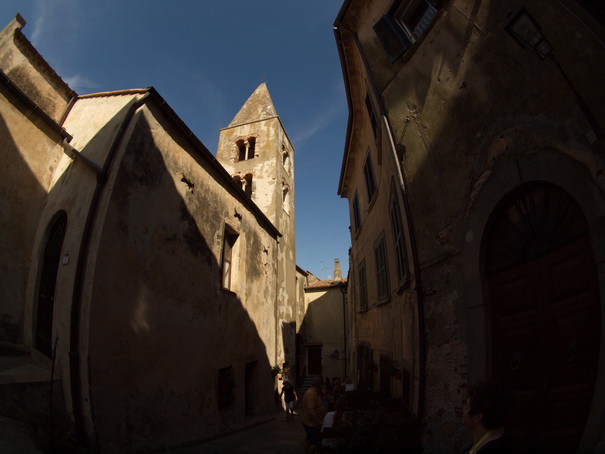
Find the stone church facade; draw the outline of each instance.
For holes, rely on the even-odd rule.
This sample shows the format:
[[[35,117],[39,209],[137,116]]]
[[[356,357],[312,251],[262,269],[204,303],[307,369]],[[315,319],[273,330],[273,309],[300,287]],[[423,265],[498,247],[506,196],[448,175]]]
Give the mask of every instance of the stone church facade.
[[[20,30],[25,23],[19,15],[0,34],[0,143],[4,165],[0,171],[1,225],[0,355],[13,358],[2,362],[0,388],[3,398],[3,414],[24,419],[39,411],[74,425],[79,439],[105,452],[128,452],[167,448],[218,436],[267,417],[275,411],[273,364],[295,363],[295,337],[298,298],[294,233],[294,150],[273,105],[265,83],[257,89],[221,135],[216,159],[153,88],[78,95],[69,88],[41,57]]]
[[[605,17],[601,2],[588,1],[345,0],[334,25],[350,109],[350,113],[338,193],[350,203],[351,239],[349,290],[351,335],[348,348],[352,353],[349,369],[364,389],[383,392],[401,400],[402,409],[416,426],[419,444],[430,453],[460,452],[467,444],[460,417],[469,385],[486,380],[498,381],[510,388],[515,401],[510,426],[519,452],[602,453],[605,445],[605,354],[603,317],[605,300],[605,185],[603,174],[605,107],[604,27]],[[516,40],[531,38],[524,50]]]

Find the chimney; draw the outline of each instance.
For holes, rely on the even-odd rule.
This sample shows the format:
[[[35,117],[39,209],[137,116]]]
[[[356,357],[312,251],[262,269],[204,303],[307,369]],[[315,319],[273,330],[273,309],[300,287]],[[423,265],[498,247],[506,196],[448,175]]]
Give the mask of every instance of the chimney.
[[[334,262],[334,280],[338,281],[342,281],[342,273],[340,267],[340,263],[339,259],[335,259]]]

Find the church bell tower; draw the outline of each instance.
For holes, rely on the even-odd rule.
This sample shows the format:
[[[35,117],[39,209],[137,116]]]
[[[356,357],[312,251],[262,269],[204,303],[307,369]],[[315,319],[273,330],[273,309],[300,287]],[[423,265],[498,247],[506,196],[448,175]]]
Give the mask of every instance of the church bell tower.
[[[281,233],[286,242],[294,241],[294,175],[293,158],[294,150],[285,130],[277,114],[268,90],[266,84],[262,83],[249,98],[229,125],[220,131],[220,135],[217,153],[217,159],[230,174],[235,181],[272,222]]]
[[[294,307],[296,303],[296,260],[294,192],[294,149],[286,132],[277,114],[266,84],[262,83],[252,94],[228,126],[220,131],[217,155],[217,159],[251,200],[257,205],[283,236],[279,237],[277,249],[278,279],[276,332],[284,338],[276,342],[276,362],[295,362],[295,346],[285,340],[286,337],[294,339],[296,332],[291,324],[291,314],[295,313]],[[283,332],[286,325],[294,330],[293,334]]]

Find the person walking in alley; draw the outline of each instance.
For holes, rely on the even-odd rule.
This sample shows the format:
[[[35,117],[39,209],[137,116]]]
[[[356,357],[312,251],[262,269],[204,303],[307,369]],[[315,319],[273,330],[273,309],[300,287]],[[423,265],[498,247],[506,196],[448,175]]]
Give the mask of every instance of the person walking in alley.
[[[297,394],[294,388],[289,380],[285,380],[283,384],[282,390],[280,394],[280,398],[283,394],[286,408],[287,419],[294,418],[294,408],[295,404],[298,400]]]
[[[322,435],[321,434],[321,428],[326,411],[320,394],[323,384],[322,379],[318,379],[313,382],[312,387],[307,390],[303,396],[302,409],[302,423],[306,433],[305,450],[306,454],[311,454],[315,453],[321,444]]]
[[[512,450],[512,444],[510,436],[504,427],[510,409],[511,399],[510,394],[503,388],[498,385],[489,383],[484,383],[472,387],[463,412],[463,424],[471,433],[474,442],[463,453],[468,454],[509,454]]]

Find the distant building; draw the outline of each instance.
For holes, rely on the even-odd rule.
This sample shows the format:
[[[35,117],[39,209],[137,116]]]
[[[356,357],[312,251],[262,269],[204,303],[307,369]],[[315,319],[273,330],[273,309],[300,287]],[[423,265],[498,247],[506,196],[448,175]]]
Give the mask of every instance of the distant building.
[[[62,419],[74,424],[79,438],[104,452],[131,452],[167,448],[214,437],[267,417],[275,410],[271,365],[296,362],[295,339],[298,304],[294,231],[294,149],[277,115],[265,83],[258,88],[221,135],[216,160],[153,88],[77,96],[54,72],[20,31],[25,22],[18,16],[0,34],[0,149],[4,164],[0,173],[1,222],[3,233],[0,242],[0,410],[4,415],[30,420],[39,413],[55,423]]]
[[[342,278],[342,273],[340,269],[340,262],[336,258],[334,270],[334,279],[328,280],[320,280],[311,275],[313,278],[307,280],[307,284],[304,289],[305,315],[299,330],[298,367],[304,376],[316,377],[321,376],[331,380],[336,379],[342,380],[346,374],[345,363],[347,354],[345,337],[346,321],[346,296],[347,280]]]
[[[509,427],[521,452],[601,452],[605,445],[605,350],[603,346],[603,305],[605,301],[605,193],[604,169],[605,81],[605,17],[600,1],[469,1],[346,0],[334,24],[350,110],[350,114],[338,193],[349,200],[352,242],[349,281],[351,373],[356,375],[361,388],[390,393],[415,420],[424,450],[433,453],[460,452],[468,441],[458,418],[469,385],[484,380],[500,381],[511,389],[515,402]],[[511,35],[516,31],[532,40],[524,50]],[[535,18],[515,14],[525,6]]]

